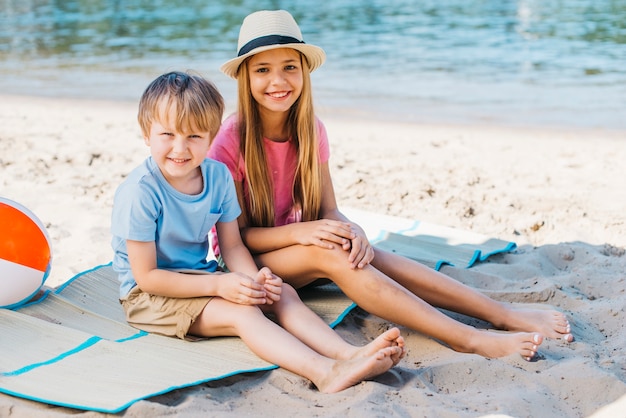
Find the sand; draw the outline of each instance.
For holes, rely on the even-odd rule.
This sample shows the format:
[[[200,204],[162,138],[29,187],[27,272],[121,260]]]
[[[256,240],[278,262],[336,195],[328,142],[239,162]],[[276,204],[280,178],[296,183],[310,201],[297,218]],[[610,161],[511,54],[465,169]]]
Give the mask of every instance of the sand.
[[[517,417],[591,417],[626,416],[626,255],[626,180],[624,172],[626,157],[626,132],[604,130],[448,124],[407,124],[321,109],[320,114],[327,126],[331,144],[331,169],[340,206],[423,220],[517,242],[516,252],[496,257],[469,270],[446,267],[442,271],[501,300],[516,303],[548,303],[569,314],[576,342],[547,341],[542,345],[538,360],[528,363],[515,356],[489,360],[474,355],[460,354],[414,331],[403,329],[409,355],[392,371],[337,394],[324,395],[311,388],[307,381],[284,370],[241,375],[173,392],[136,403],[121,414],[127,417],[166,416],[413,416],[468,417],[494,415]],[[0,195],[25,205],[43,221],[50,236],[54,259],[46,286],[55,287],[83,271],[111,261],[109,226],[113,193],[126,174],[149,154],[136,127],[136,103],[0,96]],[[0,394],[0,417],[76,416],[95,417],[104,414],[60,408]],[[371,339],[390,324],[357,309],[337,329],[348,340],[359,344]],[[462,321],[486,327],[482,322],[457,316]]]

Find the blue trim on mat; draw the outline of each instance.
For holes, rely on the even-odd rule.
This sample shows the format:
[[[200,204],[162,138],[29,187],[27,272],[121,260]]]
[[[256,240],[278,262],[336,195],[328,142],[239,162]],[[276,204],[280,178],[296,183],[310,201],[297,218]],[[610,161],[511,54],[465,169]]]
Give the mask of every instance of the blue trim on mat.
[[[475,263],[481,259],[481,251],[479,250],[475,250],[473,255],[466,267],[467,268],[468,268],[472,267]]]
[[[74,281],[82,276],[99,269],[112,265],[112,262],[109,262],[109,263],[97,266],[91,269],[82,272],[77,274],[66,282],[64,283],[55,290],[54,293],[57,294],[61,292]]]
[[[455,266],[454,265],[454,264],[450,262],[443,260],[439,260],[436,264],[433,270],[440,271],[441,267],[442,267],[445,265]]]
[[[5,376],[7,377],[19,375],[30,371],[39,367],[55,363],[65,358],[78,352],[82,351],[87,348],[92,346],[103,339],[101,337],[93,336],[88,339],[84,342],[74,348],[70,350],[60,354],[55,357],[43,362],[35,363],[29,365],[17,370],[10,372],[4,372],[0,374],[1,376]]]
[[[39,286],[36,290],[29,295],[19,301],[9,305],[6,305],[0,306],[0,309],[7,309],[14,310],[20,307],[25,306],[29,303],[28,301],[34,297],[41,289]]]
[[[141,330],[137,330],[139,331],[135,334],[128,337],[115,340],[113,340],[114,342],[121,343],[131,340],[137,339],[141,337],[145,337],[145,336],[149,335],[149,333],[145,331]]]
[[[493,255],[510,252],[517,248],[517,244],[513,242],[509,242],[504,248],[485,253],[480,250],[475,250],[472,257],[468,263],[464,268],[470,268],[474,266],[477,262],[481,262],[486,260]],[[455,266],[455,264],[446,260],[438,260],[434,268],[437,271],[439,271],[443,265]]]
[[[253,369],[239,370],[213,378],[203,379],[193,382],[171,387],[166,389],[139,397],[130,401],[125,404],[113,409],[99,408],[87,405],[83,405],[60,402],[48,399],[30,396],[26,396],[20,393],[0,388],[0,393],[4,393],[9,395],[42,403],[80,410],[91,411],[114,414],[121,412],[133,405],[136,402],[167,393],[175,390],[189,387],[212,381],[216,381],[242,373],[248,373],[268,371],[279,368],[275,364],[270,366]]]
[[[505,248],[487,253],[483,254],[481,254],[480,259],[480,261],[484,261],[491,256],[494,255],[502,253],[510,252],[516,249],[518,245],[514,242],[509,242],[507,246]]]
[[[39,304],[40,303],[46,299],[50,293],[54,293],[52,289],[46,289],[42,295],[38,298],[21,305],[16,308],[19,308],[14,310],[18,311],[22,308]]]
[[[339,316],[336,320],[329,324],[331,328],[335,328],[353,309],[357,307],[357,304],[353,302],[349,307],[345,309],[343,313],[339,315]]]
[[[244,373],[264,372],[277,369],[279,367],[275,365],[270,365],[270,366],[252,369],[239,370],[216,377],[204,379],[201,379],[197,381],[176,386],[172,386],[163,390],[137,398],[118,408],[111,410],[87,408],[87,410],[109,413],[118,413],[128,408],[135,403],[142,400],[168,393],[172,391],[194,386],[208,382],[220,380],[229,377]],[[73,408],[84,409],[75,406]]]

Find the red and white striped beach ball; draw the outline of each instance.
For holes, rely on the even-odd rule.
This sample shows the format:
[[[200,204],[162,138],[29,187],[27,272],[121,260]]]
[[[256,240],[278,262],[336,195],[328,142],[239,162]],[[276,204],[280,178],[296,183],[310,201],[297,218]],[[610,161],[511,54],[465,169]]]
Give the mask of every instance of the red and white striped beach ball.
[[[0,197],[0,308],[15,308],[24,303],[34,296],[43,285],[50,271],[51,263],[51,254],[49,238],[46,229],[38,218],[29,210],[16,202]]]

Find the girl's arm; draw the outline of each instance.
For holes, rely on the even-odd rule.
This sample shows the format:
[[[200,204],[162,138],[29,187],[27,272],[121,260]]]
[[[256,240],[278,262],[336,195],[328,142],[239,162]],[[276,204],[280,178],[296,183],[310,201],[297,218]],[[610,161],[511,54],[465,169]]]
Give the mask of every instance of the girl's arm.
[[[328,163],[324,163],[321,167],[322,181],[322,201],[320,213],[320,218],[325,219],[331,219],[349,223],[349,219],[339,211],[337,206],[332,179]]]
[[[241,235],[245,244],[253,254],[263,253],[273,251],[293,245],[314,245],[331,249],[337,245],[344,247],[349,246],[354,235],[348,223],[328,218],[309,222],[299,222],[281,226],[271,227],[249,227],[246,222],[246,217],[243,213],[239,218],[239,226],[241,230]],[[235,182],[237,192],[240,205],[245,210],[246,205],[243,196],[243,187],[241,182]],[[325,192],[329,191],[334,202],[334,196],[332,189],[332,185],[324,188]],[[329,200],[324,196],[323,201]]]
[[[349,225],[352,234],[349,243],[342,246],[346,251],[350,251],[350,255],[348,259],[352,268],[362,268],[373,260],[374,256],[374,251],[363,229],[357,224],[351,221],[342,213],[338,210],[328,163],[324,163],[322,167],[323,192],[321,212],[320,216],[324,219],[331,219],[343,222]]]

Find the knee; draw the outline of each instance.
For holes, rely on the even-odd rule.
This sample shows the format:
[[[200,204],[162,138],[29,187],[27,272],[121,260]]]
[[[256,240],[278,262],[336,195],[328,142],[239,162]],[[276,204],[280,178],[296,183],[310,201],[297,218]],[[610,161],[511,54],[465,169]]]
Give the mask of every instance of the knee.
[[[281,299],[290,300],[299,299],[299,296],[297,292],[294,287],[287,283],[283,283],[281,291]]]
[[[267,307],[278,317],[281,317],[281,314],[285,312],[290,312],[291,310],[299,305],[304,305],[299,295],[295,289],[291,285],[284,283],[282,287],[280,300],[276,303]]]
[[[314,258],[318,264],[318,268],[328,275],[334,275],[339,274],[350,268],[348,261],[349,253],[336,245],[333,249],[324,249],[326,248],[315,247],[315,251],[317,251]]]
[[[284,283],[282,287],[281,294],[279,302],[275,307],[277,309],[283,309],[294,304],[298,304],[303,303],[294,287],[286,283]]]

